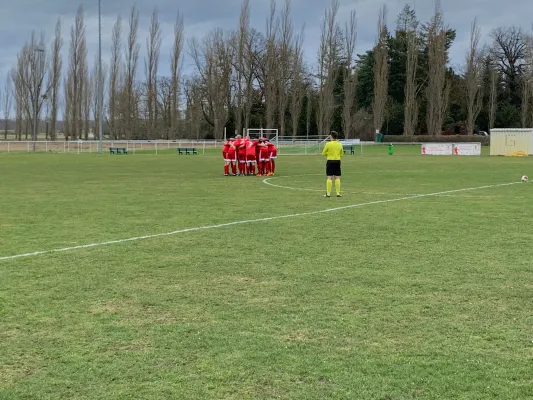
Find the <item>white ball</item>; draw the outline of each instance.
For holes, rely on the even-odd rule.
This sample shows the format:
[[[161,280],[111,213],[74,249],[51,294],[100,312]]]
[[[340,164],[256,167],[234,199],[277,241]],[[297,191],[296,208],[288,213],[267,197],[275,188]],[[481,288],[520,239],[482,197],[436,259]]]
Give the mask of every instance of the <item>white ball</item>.
[[[528,176],[524,176],[526,175],[522,176],[521,181],[524,182],[528,182]]]

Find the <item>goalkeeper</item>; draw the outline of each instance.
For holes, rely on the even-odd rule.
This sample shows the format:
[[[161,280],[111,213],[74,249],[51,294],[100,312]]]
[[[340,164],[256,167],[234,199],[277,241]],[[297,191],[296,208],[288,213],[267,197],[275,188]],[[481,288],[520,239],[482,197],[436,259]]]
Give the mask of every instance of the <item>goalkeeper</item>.
[[[340,180],[341,174],[341,159],[343,155],[343,146],[338,140],[338,133],[332,130],[330,137],[330,141],[323,148],[322,155],[326,157],[326,172],[327,178],[326,193],[324,197],[329,198],[331,197],[331,192],[333,184],[333,179],[335,179],[335,188],[337,197],[342,197],[340,192],[341,184]]]

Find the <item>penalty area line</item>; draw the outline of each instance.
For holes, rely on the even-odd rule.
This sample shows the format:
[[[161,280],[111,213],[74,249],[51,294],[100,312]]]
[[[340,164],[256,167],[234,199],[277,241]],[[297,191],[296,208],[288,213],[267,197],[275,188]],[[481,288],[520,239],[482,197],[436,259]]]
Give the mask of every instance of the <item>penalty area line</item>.
[[[0,261],[4,261],[35,256],[79,250],[137,241],[175,235],[179,234],[246,224],[256,223],[291,218],[318,215],[325,213],[339,211],[366,206],[396,202],[420,198],[431,197],[454,193],[492,188],[514,185],[522,182],[513,182],[511,183],[505,183],[458,189],[423,194],[411,195],[390,199],[378,200],[353,204],[320,210],[269,217],[236,221],[225,223],[187,228],[168,232],[133,237],[74,246],[31,252],[0,257]]]

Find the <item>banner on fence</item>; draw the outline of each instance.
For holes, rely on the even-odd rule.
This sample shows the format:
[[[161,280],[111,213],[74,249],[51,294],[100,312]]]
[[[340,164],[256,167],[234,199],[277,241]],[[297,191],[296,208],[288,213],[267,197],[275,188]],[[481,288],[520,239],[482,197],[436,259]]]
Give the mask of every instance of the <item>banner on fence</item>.
[[[453,155],[453,148],[452,143],[422,143],[421,150],[421,155]]]
[[[468,156],[470,155],[477,156],[481,155],[481,143],[453,143],[453,154],[456,155],[464,155]]]

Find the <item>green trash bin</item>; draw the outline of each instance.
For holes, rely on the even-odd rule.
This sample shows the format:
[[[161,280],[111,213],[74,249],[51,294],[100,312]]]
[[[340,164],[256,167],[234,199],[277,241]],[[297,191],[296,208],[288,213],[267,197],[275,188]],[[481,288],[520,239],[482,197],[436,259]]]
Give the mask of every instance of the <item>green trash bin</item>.
[[[377,133],[376,136],[376,142],[381,143],[382,143],[384,134],[382,133]]]
[[[388,147],[388,153],[389,155],[393,155],[394,153],[394,147],[391,143]]]

